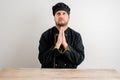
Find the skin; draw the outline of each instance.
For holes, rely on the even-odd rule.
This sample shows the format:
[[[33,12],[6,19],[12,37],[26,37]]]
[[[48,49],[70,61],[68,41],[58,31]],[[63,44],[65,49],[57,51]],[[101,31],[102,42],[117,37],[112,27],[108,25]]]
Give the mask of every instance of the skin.
[[[69,27],[67,25],[69,20],[69,16],[66,11],[62,10],[58,10],[60,11],[57,11],[54,17],[55,22],[56,24],[56,28],[57,28],[59,32],[57,41],[55,47],[55,48],[59,49],[62,44],[65,50],[68,48],[68,43],[66,41],[65,35],[64,31]]]

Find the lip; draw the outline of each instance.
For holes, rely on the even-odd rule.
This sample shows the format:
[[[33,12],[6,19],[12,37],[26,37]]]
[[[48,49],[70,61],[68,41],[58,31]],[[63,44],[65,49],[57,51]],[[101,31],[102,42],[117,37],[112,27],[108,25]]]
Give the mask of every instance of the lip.
[[[62,19],[61,21],[57,21],[60,23],[64,23],[64,21]]]
[[[64,21],[64,19],[58,19],[58,21]]]

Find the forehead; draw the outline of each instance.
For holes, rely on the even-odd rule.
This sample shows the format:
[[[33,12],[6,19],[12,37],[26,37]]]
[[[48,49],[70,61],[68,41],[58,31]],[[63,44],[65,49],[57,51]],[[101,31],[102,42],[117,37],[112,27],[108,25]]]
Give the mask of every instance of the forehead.
[[[55,13],[67,13],[67,12],[63,10],[59,10]]]

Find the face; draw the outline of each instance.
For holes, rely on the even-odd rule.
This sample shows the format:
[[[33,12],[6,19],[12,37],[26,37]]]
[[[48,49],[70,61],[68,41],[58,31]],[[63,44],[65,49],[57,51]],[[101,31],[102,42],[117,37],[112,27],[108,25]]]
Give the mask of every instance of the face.
[[[69,19],[69,17],[66,11],[62,10],[58,10],[60,11],[57,11],[54,17],[56,25],[60,27],[62,27],[67,26]]]

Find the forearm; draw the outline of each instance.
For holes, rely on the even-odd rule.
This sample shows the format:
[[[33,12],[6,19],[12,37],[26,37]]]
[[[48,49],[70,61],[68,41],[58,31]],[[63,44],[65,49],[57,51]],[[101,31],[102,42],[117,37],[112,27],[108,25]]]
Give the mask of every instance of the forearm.
[[[52,47],[48,50],[43,50],[45,51],[42,50],[40,51],[39,56],[40,57],[38,57],[40,62],[42,65],[46,65],[50,63],[54,63],[53,62],[54,57],[58,56],[59,54],[57,49],[53,47]]]
[[[77,50],[76,50],[70,46],[69,45],[68,50],[65,50],[63,54],[74,64],[79,65],[84,59],[84,49],[79,50],[81,49]]]

